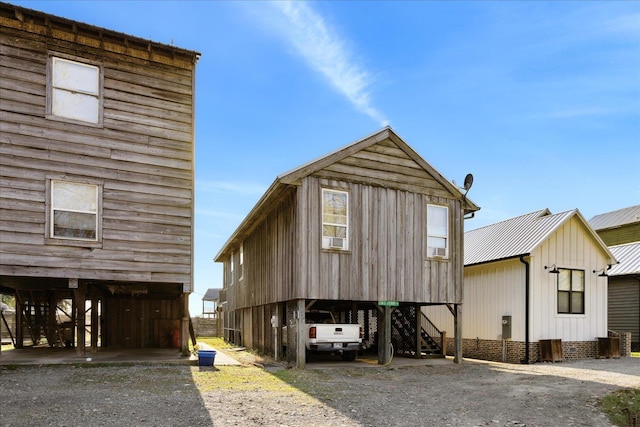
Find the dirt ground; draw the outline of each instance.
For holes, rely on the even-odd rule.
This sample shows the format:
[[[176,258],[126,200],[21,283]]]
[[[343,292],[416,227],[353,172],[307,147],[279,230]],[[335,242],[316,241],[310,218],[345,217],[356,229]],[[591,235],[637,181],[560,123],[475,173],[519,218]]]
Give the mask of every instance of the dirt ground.
[[[602,396],[618,388],[640,388],[640,358],[629,358],[523,365],[470,361],[457,365],[448,360],[405,364],[397,363],[384,367],[361,362],[343,363],[330,360],[308,364],[307,371],[281,370],[274,374],[287,380],[291,386],[257,390],[251,388],[251,376],[272,375],[251,364],[251,354],[240,357],[244,365],[207,368],[184,364],[15,366],[0,366],[0,426],[315,426],[611,426],[596,404]],[[217,375],[247,373],[246,387],[216,385]],[[197,380],[204,377],[214,386],[203,387]]]

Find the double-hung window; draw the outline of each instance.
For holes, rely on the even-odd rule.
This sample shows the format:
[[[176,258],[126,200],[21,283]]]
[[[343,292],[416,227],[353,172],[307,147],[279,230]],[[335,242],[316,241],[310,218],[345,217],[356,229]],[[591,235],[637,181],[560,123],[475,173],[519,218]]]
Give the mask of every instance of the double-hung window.
[[[244,248],[243,244],[240,245],[239,254],[239,280],[242,280],[244,275]]]
[[[100,185],[56,180],[51,180],[50,200],[49,237],[53,239],[76,240],[91,242],[96,242],[100,239],[99,218],[100,196]]]
[[[322,189],[322,248],[327,249],[348,250],[348,192],[330,189]]]
[[[427,243],[428,257],[435,257],[448,258],[449,254],[449,231],[448,208],[444,206],[432,205],[427,205]]]
[[[584,270],[576,270],[559,268],[557,298],[557,310],[559,314],[585,314],[585,274]]]
[[[47,118],[75,121],[98,125],[102,125],[102,110],[101,106],[102,86],[101,67],[54,56],[49,56],[49,73],[47,97]]]

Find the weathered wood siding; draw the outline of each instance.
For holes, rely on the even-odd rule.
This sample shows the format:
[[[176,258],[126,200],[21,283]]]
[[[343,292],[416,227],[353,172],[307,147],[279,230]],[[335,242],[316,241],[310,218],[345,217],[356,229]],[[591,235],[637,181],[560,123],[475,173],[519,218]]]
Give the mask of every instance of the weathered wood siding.
[[[295,298],[309,298],[366,301],[387,300],[422,303],[439,302],[462,303],[462,255],[463,224],[461,204],[426,171],[390,140],[384,140],[331,165],[304,179],[298,194],[299,215],[298,220],[299,262],[296,266]],[[321,191],[323,187],[343,190],[349,192],[349,251],[333,251],[321,249],[322,220],[321,215]],[[427,258],[427,204],[434,204],[448,207],[449,219],[449,259]]]
[[[229,308],[236,309],[257,306],[292,299],[294,294],[293,275],[293,267],[296,257],[300,256],[295,246],[296,200],[294,191],[291,191],[281,199],[281,203],[270,213],[263,220],[243,242],[244,260],[244,265],[240,266],[239,247],[233,251],[234,272],[231,274],[229,257],[224,263],[225,279],[225,286],[227,290],[227,304]]]
[[[103,317],[105,321],[102,327],[103,346],[122,348],[150,348],[155,347],[166,348],[175,347],[173,334],[179,333],[181,325],[182,309],[180,299],[121,298],[113,297],[105,299]]]
[[[455,223],[462,220],[459,201],[400,190],[310,177],[305,180],[299,196],[301,207],[299,230],[300,244],[298,274],[300,279],[296,284],[296,298],[366,301],[379,301],[384,300],[425,303],[458,303],[462,301],[462,264],[461,227]],[[349,192],[349,251],[325,250],[321,248],[321,191],[323,187],[341,189]],[[449,207],[450,255],[448,259],[432,259],[427,257],[427,204],[435,204]]]
[[[462,303],[462,254],[463,224],[461,202],[455,199],[430,175],[391,141],[385,140],[329,166],[303,179],[300,185],[281,199],[277,208],[271,210],[244,241],[244,266],[241,280],[239,276],[239,249],[233,250],[234,278],[230,278],[230,258],[224,260],[228,308],[237,309],[297,299],[315,299],[369,301],[387,300],[424,303]],[[349,191],[349,251],[322,250],[321,191],[323,187]],[[449,207],[449,257],[445,259],[427,258],[427,204],[434,204]]]
[[[189,290],[191,285],[193,207],[193,102],[194,58],[177,51],[175,57],[150,45],[141,46],[94,31],[84,33],[73,26],[63,27],[2,16],[0,24],[0,275],[62,277],[77,277],[89,279],[184,283]],[[46,204],[46,184],[49,177],[65,177],[70,181],[88,179],[103,185],[102,245],[89,251],[86,247],[45,244]],[[47,56],[49,52],[100,63],[104,71],[103,127],[99,127],[46,119]]]

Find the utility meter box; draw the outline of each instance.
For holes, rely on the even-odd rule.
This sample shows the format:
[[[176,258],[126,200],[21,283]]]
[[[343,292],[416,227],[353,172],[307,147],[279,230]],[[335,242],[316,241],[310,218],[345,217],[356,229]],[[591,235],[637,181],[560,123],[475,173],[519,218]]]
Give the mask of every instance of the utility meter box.
[[[502,316],[502,339],[511,339],[512,337],[511,324],[512,326],[512,316],[508,315],[509,316]]]

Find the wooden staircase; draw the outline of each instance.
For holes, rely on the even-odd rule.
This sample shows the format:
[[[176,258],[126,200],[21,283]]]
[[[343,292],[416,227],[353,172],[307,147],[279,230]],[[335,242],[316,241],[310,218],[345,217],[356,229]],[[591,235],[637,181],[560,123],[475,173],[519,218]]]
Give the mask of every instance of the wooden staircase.
[[[393,311],[392,318],[392,342],[395,354],[413,357],[444,357],[442,345],[443,339],[443,334],[422,312],[419,307],[413,306],[402,306]],[[416,316],[420,316],[420,325],[419,338],[416,329],[418,322]],[[420,349],[418,355],[417,352],[418,345],[416,340],[419,340]]]

